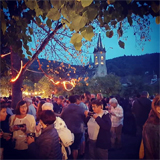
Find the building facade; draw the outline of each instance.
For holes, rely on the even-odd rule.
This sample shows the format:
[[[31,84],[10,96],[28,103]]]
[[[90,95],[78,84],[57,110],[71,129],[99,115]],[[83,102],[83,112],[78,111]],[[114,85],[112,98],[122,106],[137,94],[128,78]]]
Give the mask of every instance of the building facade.
[[[94,53],[93,51],[94,57],[94,66],[96,69],[95,68],[95,73],[94,77],[103,77],[107,75],[106,59],[106,51],[102,44],[101,36],[99,32],[99,35],[97,45],[95,49],[94,47]]]

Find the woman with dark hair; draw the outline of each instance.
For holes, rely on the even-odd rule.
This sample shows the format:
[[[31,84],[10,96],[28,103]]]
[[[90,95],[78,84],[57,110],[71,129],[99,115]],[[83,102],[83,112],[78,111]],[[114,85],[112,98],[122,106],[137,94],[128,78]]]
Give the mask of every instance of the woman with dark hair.
[[[13,133],[13,138],[15,141],[15,157],[13,158],[18,159],[23,159],[27,158],[27,154],[28,144],[26,142],[27,133],[35,132],[35,127],[36,123],[33,115],[27,114],[28,110],[28,108],[25,101],[21,100],[22,101],[19,101],[16,107],[16,114],[12,115],[10,118],[10,129]]]
[[[142,136],[142,141],[140,149],[140,159],[144,158],[147,159],[160,159],[159,149],[160,145],[160,95],[158,95],[153,99],[152,104],[152,108],[149,114],[148,118],[143,127]]]
[[[41,135],[35,141],[33,137],[28,136],[27,142],[29,146],[28,150],[31,157],[31,158],[35,159],[62,159],[62,155],[61,148],[59,140],[59,137],[57,131],[54,127],[54,123],[56,119],[55,113],[50,110],[43,110],[40,115],[40,122],[43,128]]]

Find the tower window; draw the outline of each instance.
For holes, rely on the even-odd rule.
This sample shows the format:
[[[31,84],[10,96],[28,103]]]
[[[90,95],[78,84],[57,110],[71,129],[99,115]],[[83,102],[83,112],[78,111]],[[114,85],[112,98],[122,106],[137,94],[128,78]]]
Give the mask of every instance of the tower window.
[[[98,65],[98,62],[96,62],[95,65]]]
[[[105,59],[103,58],[105,57],[101,56],[101,60]]]
[[[100,53],[102,54],[102,50]]]
[[[101,62],[102,65],[105,63]]]

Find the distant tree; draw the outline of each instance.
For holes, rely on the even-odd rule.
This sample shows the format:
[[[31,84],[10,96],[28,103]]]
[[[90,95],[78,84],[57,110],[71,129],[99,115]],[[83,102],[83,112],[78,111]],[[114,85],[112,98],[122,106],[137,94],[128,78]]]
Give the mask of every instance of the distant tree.
[[[129,97],[135,95],[136,95],[142,92],[143,90],[144,83],[143,82],[143,77],[141,76],[129,76],[128,79],[128,85],[126,86],[122,86],[121,93],[121,95],[125,97]]]
[[[119,94],[121,88],[121,84],[119,79],[120,78],[112,74],[108,74],[107,76],[103,77],[99,77],[91,79],[88,83],[89,90],[91,93],[95,93],[96,94],[100,92],[105,95],[108,96]]]
[[[8,76],[4,76],[6,77],[1,77],[0,80],[0,95],[2,96],[6,96],[6,97],[10,95],[11,93],[11,87],[12,87],[10,82],[10,78],[12,77]]]

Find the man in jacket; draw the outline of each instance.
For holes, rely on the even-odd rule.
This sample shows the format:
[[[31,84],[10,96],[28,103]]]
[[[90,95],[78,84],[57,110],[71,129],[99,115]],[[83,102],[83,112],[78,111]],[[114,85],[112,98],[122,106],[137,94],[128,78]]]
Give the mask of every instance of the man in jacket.
[[[78,155],[78,150],[80,146],[82,137],[83,136],[84,126],[84,112],[83,108],[82,108],[76,104],[75,105],[76,101],[76,100],[75,96],[70,96],[69,99],[70,104],[65,108],[64,109],[62,112],[61,117],[65,122],[67,126],[74,135],[75,139],[73,144],[71,146],[73,159],[77,159]]]
[[[149,97],[149,93],[147,91],[143,91],[141,94],[141,97],[136,100],[135,101],[133,104],[132,111],[134,115],[136,120],[137,130],[137,135],[141,135],[142,134],[142,130],[143,126],[147,119],[150,111],[151,109],[151,101],[147,98]]]

